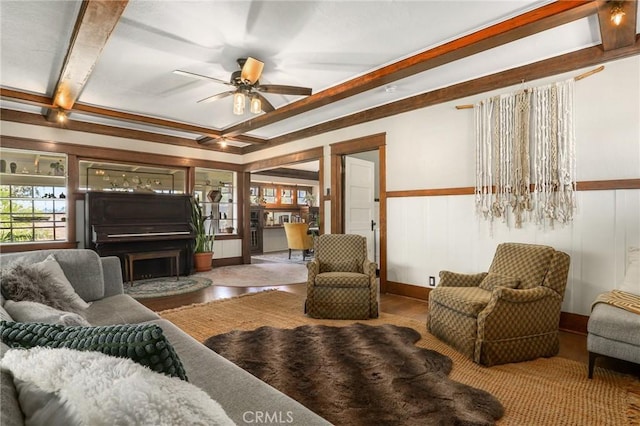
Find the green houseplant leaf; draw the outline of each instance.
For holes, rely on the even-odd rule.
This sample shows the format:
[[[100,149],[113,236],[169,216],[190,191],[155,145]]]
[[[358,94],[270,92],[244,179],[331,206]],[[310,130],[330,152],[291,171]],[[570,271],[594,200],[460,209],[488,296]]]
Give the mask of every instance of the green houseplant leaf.
[[[195,232],[196,240],[194,252],[196,253],[213,252],[213,245],[215,238],[215,232],[214,232],[212,216],[204,216],[202,209],[196,198],[192,198],[192,226]]]

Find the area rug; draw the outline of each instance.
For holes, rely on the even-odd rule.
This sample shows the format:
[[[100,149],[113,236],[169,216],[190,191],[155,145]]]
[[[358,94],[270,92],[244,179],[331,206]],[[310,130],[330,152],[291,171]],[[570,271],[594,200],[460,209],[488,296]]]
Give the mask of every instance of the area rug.
[[[289,258],[288,250],[283,251],[269,252],[258,255],[251,255],[252,262],[257,263],[253,261],[265,262],[284,263],[290,264],[292,263],[305,265],[313,258],[313,254],[305,255],[305,259],[303,261],[302,250],[293,250],[291,254],[291,258]]]
[[[420,332],[421,337],[416,346],[437,351],[453,360],[453,368],[449,377],[453,380],[487,391],[496,397],[505,408],[505,415],[496,423],[500,425],[622,425],[637,424],[640,417],[640,381],[632,377],[596,367],[593,380],[587,379],[587,365],[559,357],[537,359],[533,361],[495,366],[489,368],[478,366],[427,332],[424,322],[396,315],[381,313],[380,318],[366,321],[370,325],[392,324],[412,328]],[[344,326],[358,321],[339,320],[318,320],[306,317],[303,313],[303,297],[290,293],[278,291],[265,291],[228,299],[188,306],[160,312],[161,316],[171,321],[199,341],[203,342],[210,336],[229,332],[233,330],[253,330],[263,326],[282,328],[292,328],[309,324],[321,324],[335,326]]]
[[[211,286],[212,280],[205,277],[192,276],[182,277],[178,280],[174,277],[168,277],[154,278],[134,281],[132,286],[125,284],[124,292],[136,299],[152,298],[168,296],[187,293],[199,290]]]
[[[306,282],[307,278],[307,269],[305,265],[297,264],[271,263],[262,263],[258,264],[252,264],[216,267],[210,271],[197,273],[195,276],[211,279],[215,286],[245,287],[259,287],[274,286],[296,284]]]
[[[421,336],[415,329],[388,324],[377,326],[358,323],[341,327],[318,325],[306,325],[290,329],[284,329],[265,326],[252,331],[234,331],[210,337],[203,344],[305,406],[335,425],[492,425],[503,415],[504,410],[500,402],[487,392],[449,379],[452,363],[451,359],[435,351],[414,346]]]

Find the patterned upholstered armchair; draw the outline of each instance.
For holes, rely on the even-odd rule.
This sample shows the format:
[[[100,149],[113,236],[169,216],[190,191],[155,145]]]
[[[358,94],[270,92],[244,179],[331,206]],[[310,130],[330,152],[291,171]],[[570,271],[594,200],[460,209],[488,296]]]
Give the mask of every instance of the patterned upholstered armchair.
[[[430,292],[427,327],[430,332],[479,364],[487,366],[528,360],[540,357],[549,357],[557,354],[559,350],[558,332],[561,306],[566,285],[570,260],[569,256],[548,246],[514,243],[499,244],[488,272],[471,275],[440,271],[440,285]]]
[[[314,318],[349,319],[365,319],[378,317],[378,288],[376,276],[376,264],[367,259],[366,239],[362,236],[349,234],[324,234],[316,238],[314,250],[315,258],[307,264],[308,271],[307,296],[305,303],[305,313]]]

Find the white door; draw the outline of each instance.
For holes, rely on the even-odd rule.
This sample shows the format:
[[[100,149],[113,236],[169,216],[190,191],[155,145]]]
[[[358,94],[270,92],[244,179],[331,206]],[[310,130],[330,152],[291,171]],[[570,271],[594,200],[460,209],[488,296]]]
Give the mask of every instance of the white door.
[[[345,198],[344,202],[345,210],[345,233],[365,236],[367,240],[368,260],[375,261],[374,242],[374,232],[372,228],[372,222],[374,219],[374,163],[369,161],[347,156],[345,159]]]

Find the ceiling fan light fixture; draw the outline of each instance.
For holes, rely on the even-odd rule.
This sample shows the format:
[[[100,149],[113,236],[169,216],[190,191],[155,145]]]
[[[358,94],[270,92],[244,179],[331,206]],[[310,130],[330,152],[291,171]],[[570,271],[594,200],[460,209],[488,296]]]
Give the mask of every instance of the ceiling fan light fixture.
[[[238,115],[242,115],[244,114],[245,104],[245,94],[240,91],[238,91],[234,93],[233,98],[233,114]]]
[[[250,106],[250,112],[254,114],[258,114],[262,112],[262,103],[259,97],[254,95],[251,99]]]
[[[57,111],[56,118],[59,123],[65,123],[67,120],[67,113],[64,109],[60,108]]]
[[[623,5],[621,1],[615,1],[611,3],[611,11],[610,9],[611,17],[611,21],[614,25],[619,26],[623,19],[626,14],[624,10]]]

